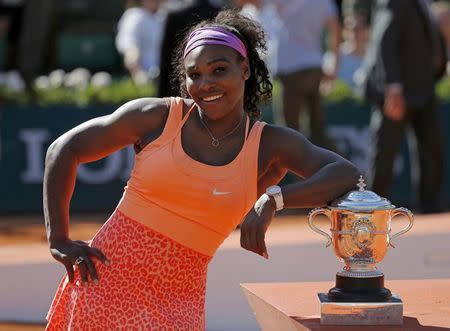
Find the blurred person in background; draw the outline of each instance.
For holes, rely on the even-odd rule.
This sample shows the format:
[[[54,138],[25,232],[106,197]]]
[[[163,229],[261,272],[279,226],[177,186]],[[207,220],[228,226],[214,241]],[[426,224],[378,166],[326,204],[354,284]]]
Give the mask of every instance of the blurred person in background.
[[[320,85],[330,85],[338,73],[340,55],[339,48],[341,37],[340,25],[335,4],[332,0],[272,0],[279,16],[281,24],[278,30],[278,39],[276,51],[276,74],[279,78],[282,86],[282,106],[286,125],[296,130],[300,130],[299,113],[306,108],[309,115],[309,136],[312,142],[322,147],[334,150],[334,146],[326,134],[326,124],[325,113],[321,103],[321,98],[319,90]],[[327,72],[322,72],[322,36],[325,31],[328,32],[328,43],[334,60]]]
[[[429,0],[378,0],[375,7],[370,44],[359,76],[362,89],[367,101],[374,107],[370,124],[373,137],[371,147],[369,165],[369,176],[372,190],[382,196],[389,196],[393,178],[393,161],[399,151],[406,127],[410,125],[415,136],[420,167],[419,192],[420,207],[422,212],[438,212],[442,210],[442,202],[444,167],[444,140],[441,119],[437,106],[435,91],[435,83],[445,73],[446,63],[446,55],[444,43],[438,27],[431,14]]]
[[[177,78],[173,76],[172,60],[176,46],[180,43],[186,32],[191,26],[205,19],[209,19],[216,16],[220,9],[220,2],[212,0],[192,0],[187,2],[184,6],[169,12],[166,21],[164,28],[163,37],[160,53],[161,62],[160,69],[160,76],[158,86],[158,96],[161,97],[175,96],[179,94],[179,85],[176,80]]]
[[[450,52],[450,3],[447,1],[437,1],[432,4],[432,11],[435,18],[439,25],[439,27],[444,38],[445,45],[447,54],[447,59]],[[450,74],[450,67],[447,62],[447,74]]]
[[[275,70],[275,52],[278,38],[277,35],[277,29],[279,25],[279,19],[274,6],[271,0],[234,0],[233,3],[236,8],[240,9],[241,14],[249,17],[260,23],[263,28],[266,35],[267,45],[267,54],[263,54],[263,58],[267,65],[271,74],[273,74]]]
[[[22,23],[19,39],[16,59],[20,74],[24,81],[24,87],[33,101],[35,98],[33,86],[34,79],[40,75],[50,64],[51,58],[49,55],[49,49],[52,49],[53,35],[56,23],[58,4],[57,0],[35,0],[31,1],[23,1],[24,5]]]
[[[125,66],[136,83],[146,83],[148,79],[155,79],[159,76],[160,54],[162,35],[166,14],[162,7],[164,0],[140,0],[137,7],[132,7],[127,9],[122,16],[118,24],[118,32],[116,38],[116,46],[119,52],[123,57]]]
[[[340,47],[340,63],[337,78],[345,82],[349,86],[353,88],[357,86],[353,77],[361,65],[366,51],[370,29],[367,21],[364,15],[355,14],[350,16],[344,16],[343,21],[343,32],[342,30],[343,41]],[[327,52],[324,54],[323,63],[324,71],[327,72],[331,70],[330,66],[333,66],[335,61],[334,56],[331,52]]]
[[[23,0],[0,0],[0,38],[5,42],[6,50],[5,58],[6,62],[5,64],[6,70],[17,69],[18,65],[17,60],[17,55],[19,39],[21,34],[24,8],[25,5]]]
[[[362,18],[366,23],[366,24],[370,25],[371,21],[374,4],[376,0],[341,0],[341,16],[344,20],[347,17],[357,16]]]

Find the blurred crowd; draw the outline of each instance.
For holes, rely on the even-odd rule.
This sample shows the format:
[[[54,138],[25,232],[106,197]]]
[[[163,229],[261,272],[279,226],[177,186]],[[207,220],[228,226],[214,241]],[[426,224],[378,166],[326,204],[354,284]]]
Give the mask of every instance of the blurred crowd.
[[[260,22],[267,36],[268,48],[265,58],[272,75],[280,84],[283,116],[286,125],[297,130],[305,130],[314,144],[333,150],[336,148],[327,136],[325,115],[320,98],[333,90],[336,79],[343,81],[372,106],[373,114],[370,124],[374,146],[371,150],[371,168],[368,175],[372,189],[387,197],[392,180],[393,163],[406,127],[411,125],[416,136],[420,163],[420,198],[424,211],[438,211],[444,171],[443,139],[434,92],[435,83],[445,74],[450,48],[450,5],[448,1],[414,0],[164,0],[135,0],[124,2],[122,11],[114,24],[113,33],[115,48],[120,57],[124,73],[130,76],[136,84],[154,84],[160,97],[179,95],[176,77],[172,77],[171,58],[186,29],[201,20],[214,17],[221,8],[235,8]],[[7,41],[8,49],[0,79],[0,84],[14,90],[23,90],[35,84],[40,88],[60,86],[73,87],[84,87],[88,82],[97,86],[106,86],[112,82],[111,72],[101,71],[94,74],[82,67],[67,73],[58,68],[43,76],[47,67],[42,65],[48,55],[48,41],[53,31],[58,10],[56,1],[0,0],[0,39]],[[308,128],[298,121],[302,112],[308,113]]]
[[[332,0],[324,1],[289,0],[283,1],[268,0],[122,0],[125,10],[112,28],[116,49],[123,60],[124,67],[136,83],[141,84],[151,81],[160,82],[158,95],[163,96],[173,94],[168,79],[171,53],[179,35],[186,26],[202,19],[214,16],[220,8],[239,7],[243,13],[256,19],[263,25],[268,38],[268,53],[266,59],[274,76],[281,78],[279,74],[289,70],[289,66],[317,68],[320,54],[320,66],[323,74],[321,88],[324,93],[332,87],[331,81],[335,78],[339,78],[351,87],[357,87],[355,74],[360,66],[365,54],[369,39],[372,15],[375,0]],[[50,0],[40,0],[29,2],[22,0],[0,0],[0,38],[4,46],[0,48],[0,85],[7,85],[10,89],[21,91],[39,77],[38,84],[43,87],[49,86],[50,82],[59,82],[62,69],[52,67],[50,52],[54,51],[55,45],[48,42],[56,34],[52,29],[62,25],[55,16],[58,16],[58,3]],[[444,36],[447,48],[450,48],[450,8],[449,1],[433,1],[431,10]],[[78,77],[86,77],[86,73],[78,69],[73,76],[67,75],[68,85]],[[94,84],[99,82],[100,86],[111,81],[103,71],[100,79],[94,79]],[[53,79],[47,80],[40,75],[54,71]],[[296,50],[299,55],[291,55],[298,41],[305,44]],[[38,42],[45,46],[44,51],[39,51]],[[29,55],[29,48],[35,49],[34,57]],[[293,57],[298,57],[299,63],[293,64]],[[35,29],[36,23],[42,23],[39,29]],[[329,32],[324,38],[322,32]],[[181,10],[183,16],[177,16]]]

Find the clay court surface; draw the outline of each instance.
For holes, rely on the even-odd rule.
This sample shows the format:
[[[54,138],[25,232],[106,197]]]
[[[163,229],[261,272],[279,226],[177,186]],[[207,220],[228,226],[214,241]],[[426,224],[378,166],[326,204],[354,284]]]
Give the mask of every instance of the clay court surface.
[[[0,216],[0,247],[5,246],[11,247],[13,245],[17,245],[22,247],[27,244],[46,244],[46,237],[43,218],[39,216]],[[74,217],[71,227],[71,232],[74,237],[88,239],[96,232],[101,225],[101,219],[105,219],[105,215],[90,215],[84,216]],[[0,321],[0,330],[5,331],[40,331],[44,329],[43,325],[17,323],[9,322],[4,322]]]
[[[48,259],[49,255],[46,246],[46,238],[42,216],[0,216],[0,260],[7,263],[24,263],[35,260]],[[308,228],[306,214],[299,215],[287,215],[275,218],[266,239],[268,245],[288,244],[301,242],[305,243],[316,242],[321,239],[313,231]],[[450,235],[450,213],[429,215],[416,215],[415,225],[407,236],[427,237],[426,241],[432,246],[433,237],[445,234]],[[70,232],[72,238],[88,240],[92,237],[106,219],[108,215],[96,214],[72,217]],[[0,321],[0,331],[15,331],[19,330],[28,331],[43,330],[43,325],[18,324],[4,321]],[[450,253],[438,251],[438,254],[434,250],[428,258],[442,265],[450,265]],[[224,249],[235,247],[239,248],[239,232],[235,231],[223,244]],[[406,224],[406,220],[398,220],[398,224],[393,224],[393,231],[397,231]],[[324,229],[330,228],[324,219],[317,222]],[[426,251],[427,243],[423,242],[420,249]]]

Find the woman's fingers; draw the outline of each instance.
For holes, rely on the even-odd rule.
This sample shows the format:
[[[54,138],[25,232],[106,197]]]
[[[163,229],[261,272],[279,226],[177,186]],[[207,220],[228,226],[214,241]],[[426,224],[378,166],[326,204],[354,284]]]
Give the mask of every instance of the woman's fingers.
[[[265,242],[265,227],[261,225],[255,223],[251,224],[248,223],[241,226],[241,235],[240,239],[241,247],[264,257],[268,259],[267,254]]]
[[[257,232],[256,235],[256,243],[258,251],[258,255],[259,254],[265,258],[268,259],[267,251],[265,243],[265,232],[263,228],[261,227],[260,227]]]
[[[87,257],[83,257],[82,256],[83,260],[82,262],[76,262],[80,275],[83,286],[86,285],[88,285],[88,273],[86,261]]]
[[[99,280],[98,279],[98,275],[95,267],[94,264],[88,256],[84,257],[84,263],[86,264],[87,270],[91,279],[92,279],[95,284],[98,284]]]
[[[88,243],[79,240],[75,241],[68,240],[53,246],[50,250],[53,257],[64,265],[66,269],[69,281],[73,283],[75,279],[75,268],[77,268],[83,285],[88,284],[90,278],[95,284],[98,284],[99,280],[98,274],[94,263],[93,256],[106,265],[109,265],[109,262],[103,253],[98,248],[90,247]]]
[[[94,256],[99,259],[102,263],[108,266],[109,264],[109,262],[105,255],[98,249],[94,247],[89,247],[89,254]]]
[[[243,226],[241,226],[240,237],[240,244],[242,248],[247,249],[246,238],[246,231],[245,231]]]
[[[260,254],[258,250],[257,235],[258,229],[258,225],[254,223],[250,226],[250,227],[248,235],[249,241],[249,243],[251,250],[252,251],[257,254]]]
[[[84,246],[84,252],[81,256],[82,262],[77,264],[79,268],[80,273],[83,283],[87,283],[90,277],[95,284],[99,284],[99,279],[97,271],[94,263],[90,256],[94,256],[106,265],[110,265],[108,261],[104,254],[98,249],[93,247]]]
[[[65,262],[63,263],[66,269],[68,276],[70,284],[71,283],[73,283],[74,279],[74,272],[72,263],[68,262]]]
[[[247,250],[252,251],[253,251],[251,244],[250,237],[251,231],[249,230],[249,226],[250,225],[246,224],[241,227],[241,247]]]

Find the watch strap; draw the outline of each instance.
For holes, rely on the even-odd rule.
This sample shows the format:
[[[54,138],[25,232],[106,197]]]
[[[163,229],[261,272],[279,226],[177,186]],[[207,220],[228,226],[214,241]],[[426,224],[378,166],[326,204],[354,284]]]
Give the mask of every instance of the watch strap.
[[[272,195],[275,201],[276,205],[276,211],[282,210],[284,207],[284,203],[281,191],[280,192],[274,195]]]

